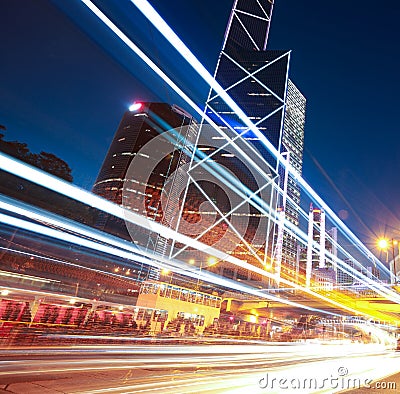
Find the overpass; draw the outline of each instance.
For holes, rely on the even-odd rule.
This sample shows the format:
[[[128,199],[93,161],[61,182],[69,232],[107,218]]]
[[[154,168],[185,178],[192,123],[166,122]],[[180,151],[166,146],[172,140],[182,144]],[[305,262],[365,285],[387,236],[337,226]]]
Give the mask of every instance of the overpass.
[[[343,308],[336,307],[328,304],[315,297],[311,297],[299,291],[295,291],[284,294],[292,301],[301,304],[306,304],[310,307],[325,311],[325,315],[349,315],[348,307],[358,312],[356,315],[361,316],[365,316],[367,320],[369,319],[382,321],[397,325],[400,320],[400,304],[376,295],[374,297],[370,296],[362,296],[355,294],[352,297],[344,292],[337,291],[328,293],[324,292],[324,295],[342,304]],[[282,314],[287,315],[297,315],[305,313],[304,309],[294,307],[290,305],[277,301],[267,301],[253,297],[239,296],[233,293],[225,293],[223,296],[223,307],[225,311],[235,314],[255,315],[268,317],[272,314],[278,315]],[[312,312],[322,316],[324,313]],[[393,289],[398,291],[398,286]]]

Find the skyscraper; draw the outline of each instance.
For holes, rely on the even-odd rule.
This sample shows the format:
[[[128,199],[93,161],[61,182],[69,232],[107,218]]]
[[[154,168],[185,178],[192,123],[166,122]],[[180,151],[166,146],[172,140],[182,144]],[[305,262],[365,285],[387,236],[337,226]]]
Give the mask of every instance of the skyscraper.
[[[326,231],[326,217],[323,209],[315,208],[310,204],[308,227],[308,239],[306,251],[306,258],[300,261],[301,268],[301,272],[305,274],[303,278],[306,286],[331,287],[337,282],[337,265],[334,259],[337,258],[337,228],[333,227],[328,231]],[[315,249],[315,244],[318,244],[318,249]]]
[[[161,206],[166,183],[173,183],[178,181],[177,174],[173,175],[176,168],[188,160],[188,154],[183,152],[182,146],[188,143],[188,139],[194,140],[197,132],[197,124],[189,114],[177,106],[164,103],[145,102],[132,104],[130,110],[125,113],[118,127],[92,190],[97,194],[113,202],[155,221],[171,226],[171,215],[176,212],[180,195],[166,196],[167,205]],[[102,214],[99,219],[97,225],[107,231],[132,240],[138,245],[164,256],[167,246],[167,241],[162,235],[150,230],[142,229],[106,214]],[[153,142],[167,131],[171,131],[171,136],[174,140],[169,152],[164,151],[165,146]],[[145,269],[146,276],[151,279],[158,279],[159,269]],[[151,151],[149,155],[142,149],[151,146]],[[140,168],[133,168],[137,162],[140,157]],[[169,190],[172,194],[176,188],[170,185]]]
[[[292,81],[288,77],[291,51],[266,50],[273,5],[273,0],[235,0],[228,24],[222,48],[215,73],[215,78],[280,153],[285,154],[290,163],[300,175],[302,171],[305,115],[306,100]],[[300,190],[295,179],[289,175],[286,187],[284,183],[285,178],[282,166],[243,124],[214,91],[211,91],[207,102],[206,111],[226,132],[230,136],[234,136],[238,133],[259,151],[274,172],[280,175],[278,185],[286,195],[281,197],[278,206],[285,213],[284,217],[295,225],[299,224],[298,206],[300,202]],[[288,276],[295,266],[297,247],[296,241],[285,229],[281,235],[278,227],[273,238],[273,244],[275,264],[282,265]]]
[[[93,192],[105,198],[118,204],[122,205],[122,192],[127,172],[132,160],[139,152],[141,148],[158,135],[167,130],[184,127],[190,124],[192,117],[183,110],[176,106],[163,103],[138,103],[125,113],[114,136],[103,163],[93,187]],[[163,182],[168,176],[168,172],[169,162],[164,162],[158,169],[158,173],[154,173],[152,178],[147,185],[149,194],[161,192]],[[147,159],[152,160],[151,156]]]

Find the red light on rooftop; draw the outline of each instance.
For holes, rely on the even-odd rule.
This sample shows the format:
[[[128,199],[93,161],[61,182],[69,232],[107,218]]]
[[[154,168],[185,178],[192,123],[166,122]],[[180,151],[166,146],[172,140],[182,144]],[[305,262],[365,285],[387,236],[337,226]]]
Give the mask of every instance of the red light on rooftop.
[[[137,110],[141,109],[141,108],[143,104],[139,102],[139,103],[134,102],[129,108],[129,111],[134,112],[132,111],[137,111]]]

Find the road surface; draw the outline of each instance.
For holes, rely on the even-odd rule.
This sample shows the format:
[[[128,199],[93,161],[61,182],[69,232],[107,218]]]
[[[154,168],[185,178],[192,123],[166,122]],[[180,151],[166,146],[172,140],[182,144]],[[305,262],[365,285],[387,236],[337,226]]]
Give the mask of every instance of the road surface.
[[[0,392],[31,394],[66,393],[156,393],[160,394],[201,393],[334,393],[366,384],[372,386],[376,380],[400,371],[400,354],[380,345],[307,343],[261,344],[249,345],[189,345],[108,345],[16,348],[12,349],[0,349]],[[399,392],[390,389],[384,392]]]

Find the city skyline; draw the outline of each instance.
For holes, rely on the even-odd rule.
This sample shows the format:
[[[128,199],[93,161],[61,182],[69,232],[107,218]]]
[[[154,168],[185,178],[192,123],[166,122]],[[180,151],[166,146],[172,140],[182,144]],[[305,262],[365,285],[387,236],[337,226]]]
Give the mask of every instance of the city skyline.
[[[396,172],[399,166],[397,124],[397,38],[399,5],[378,7],[369,0],[354,0],[335,9],[320,1],[248,0],[193,1],[181,0],[3,0],[2,5],[0,81],[0,343],[4,356],[0,369],[4,391],[95,392],[231,393],[291,390],[337,392],[353,388],[398,389],[400,381],[400,235]]]
[[[353,213],[346,220],[346,213],[350,208],[338,198],[333,196],[322,175],[316,171],[310,155],[319,162],[359,216],[379,235],[383,234],[385,222],[394,229],[399,222],[392,174],[396,169],[395,104],[396,79],[387,77],[398,62],[398,58],[387,59],[383,55],[392,56],[390,49],[396,26],[391,24],[390,15],[386,15],[385,29],[378,29],[368,39],[350,23],[357,5],[348,6],[338,23],[336,33],[337,41],[332,41],[334,27],[325,7],[307,3],[307,10],[298,18],[300,5],[277,1],[274,8],[269,43],[270,49],[292,49],[292,78],[309,102],[306,122],[304,176],[318,192],[364,240],[372,235],[358,223]],[[1,66],[3,70],[0,95],[4,104],[1,113],[1,123],[7,127],[6,139],[27,142],[33,151],[46,150],[58,155],[70,164],[77,184],[90,190],[120,118],[130,102],[138,96],[144,100],[153,98],[144,86],[127,72],[127,67],[108,55],[108,48],[101,48],[67,18],[59,2],[50,3],[42,1],[33,6],[28,5],[20,11],[18,5],[6,4],[6,11],[11,17],[18,9],[20,19],[12,26],[6,22],[1,28],[10,40],[2,49],[9,55]],[[151,2],[182,37],[211,71],[215,65],[232,1],[218,2],[218,19],[206,20],[208,3],[190,5],[176,0],[173,15],[162,2]],[[197,27],[188,28],[188,21],[181,16],[191,8],[209,27],[202,37],[196,36]],[[373,39],[382,45],[375,46],[375,54],[368,57],[369,66],[362,56]],[[383,18],[383,10],[371,11],[365,6],[356,14],[360,18],[369,18],[374,11]],[[387,136],[393,143],[381,143],[383,132],[376,129],[387,123],[389,130]],[[21,71],[25,59],[29,59],[31,73]],[[363,148],[359,141],[366,134],[370,144]],[[381,58],[387,70],[383,74],[374,68],[382,63]],[[28,88],[36,92],[33,104],[27,94]],[[31,22],[28,18],[32,12],[38,13],[36,22]],[[375,95],[382,90],[380,97],[386,97],[383,104]],[[41,26],[37,31],[30,31],[35,23]],[[346,33],[348,42],[345,46],[341,44]],[[294,34],[300,23],[304,29]],[[324,47],[315,48],[323,39]],[[333,150],[337,152],[337,157],[330,157]],[[374,69],[379,78],[372,78]],[[356,54],[359,58],[358,64],[354,62]],[[358,45],[350,45],[352,38]],[[127,1],[121,7],[130,7]],[[318,54],[311,52],[312,45]],[[336,137],[327,139],[330,134]]]

